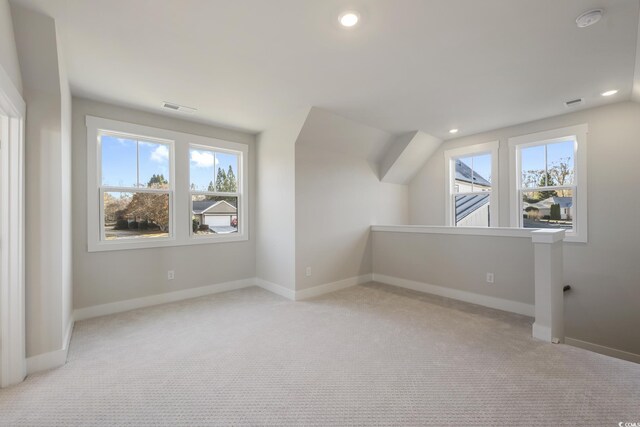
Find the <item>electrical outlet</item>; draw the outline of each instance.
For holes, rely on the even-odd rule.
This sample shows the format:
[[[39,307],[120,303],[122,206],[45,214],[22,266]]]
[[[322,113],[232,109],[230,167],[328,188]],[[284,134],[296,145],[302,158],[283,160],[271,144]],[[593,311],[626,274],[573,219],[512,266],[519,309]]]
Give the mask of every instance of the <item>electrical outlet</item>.
[[[309,265],[307,268],[306,266],[306,277],[310,277],[312,275],[311,268]]]
[[[175,276],[175,274],[174,270],[169,270],[167,274],[167,279],[169,280],[173,280]]]
[[[489,283],[494,283],[494,273],[487,273],[486,276],[486,282]]]

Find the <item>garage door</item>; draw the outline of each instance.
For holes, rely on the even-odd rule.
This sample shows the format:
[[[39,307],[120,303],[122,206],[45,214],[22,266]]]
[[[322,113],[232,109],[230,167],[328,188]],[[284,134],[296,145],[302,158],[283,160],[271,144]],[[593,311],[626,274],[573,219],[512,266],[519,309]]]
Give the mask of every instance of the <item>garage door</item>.
[[[229,215],[205,215],[204,219],[204,223],[211,226],[229,226],[231,223],[231,216]]]

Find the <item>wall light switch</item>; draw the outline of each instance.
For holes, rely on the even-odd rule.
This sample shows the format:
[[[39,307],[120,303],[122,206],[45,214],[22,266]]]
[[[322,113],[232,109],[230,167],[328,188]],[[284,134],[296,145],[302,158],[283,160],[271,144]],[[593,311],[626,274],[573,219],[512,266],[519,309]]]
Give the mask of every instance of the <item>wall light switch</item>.
[[[311,271],[311,267],[306,267],[306,277],[310,277],[312,275]]]
[[[486,276],[486,282],[489,283],[494,283],[494,274],[492,273],[487,273]]]
[[[173,280],[175,276],[175,274],[174,270],[169,270],[167,275],[167,279],[169,280]]]

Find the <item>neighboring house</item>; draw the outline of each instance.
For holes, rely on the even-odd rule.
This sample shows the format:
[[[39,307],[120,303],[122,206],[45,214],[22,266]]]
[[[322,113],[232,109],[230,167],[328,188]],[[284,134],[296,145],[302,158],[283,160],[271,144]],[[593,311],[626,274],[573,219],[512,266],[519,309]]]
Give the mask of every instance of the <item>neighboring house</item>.
[[[457,195],[455,201],[455,218],[457,226],[488,226],[490,222],[489,209],[490,194],[479,194],[469,194]],[[473,173],[471,168],[460,160],[456,160],[455,167],[455,187],[456,193],[491,191],[491,183],[479,174]]]
[[[193,217],[197,220],[199,224],[208,225],[211,230],[220,234],[235,232],[238,230],[231,224],[237,221],[237,208],[230,203],[224,200],[203,200],[193,202]]]
[[[538,217],[542,218],[546,216],[550,216],[552,205],[556,204],[560,206],[560,215],[562,220],[571,220],[573,217],[573,201],[572,197],[565,197],[553,196],[535,203],[524,203],[524,209],[531,208],[537,209],[538,213]]]

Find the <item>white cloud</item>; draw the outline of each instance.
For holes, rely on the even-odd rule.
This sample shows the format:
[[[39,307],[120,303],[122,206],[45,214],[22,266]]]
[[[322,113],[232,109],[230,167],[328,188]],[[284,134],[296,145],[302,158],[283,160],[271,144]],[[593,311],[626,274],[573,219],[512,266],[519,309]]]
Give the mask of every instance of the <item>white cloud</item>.
[[[217,162],[212,152],[205,151],[191,150],[191,162],[194,166],[202,168],[212,167]]]
[[[151,153],[151,160],[152,160],[159,163],[163,163],[167,161],[169,157],[169,151],[166,145],[158,145],[156,149]]]

